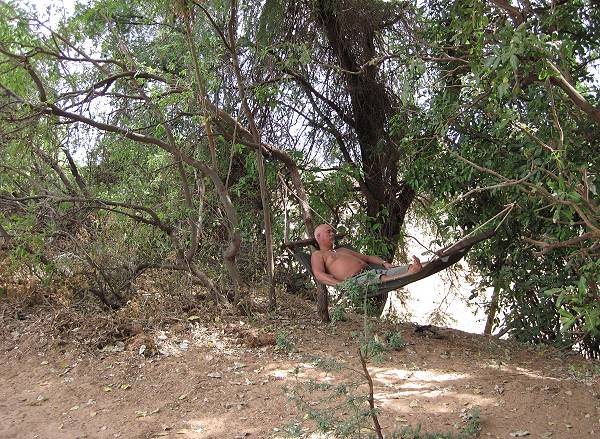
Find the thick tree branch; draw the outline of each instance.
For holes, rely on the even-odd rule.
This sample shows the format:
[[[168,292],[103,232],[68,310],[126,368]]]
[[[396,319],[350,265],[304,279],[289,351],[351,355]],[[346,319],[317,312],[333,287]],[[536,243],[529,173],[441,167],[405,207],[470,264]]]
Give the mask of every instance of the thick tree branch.
[[[583,111],[593,120],[598,124],[600,124],[600,110],[588,102],[565,77],[556,65],[549,60],[548,59],[548,64],[556,76],[550,78],[551,82],[561,88],[569,97],[576,106]]]
[[[554,242],[548,242],[536,240],[528,237],[522,237],[525,241],[541,248],[539,254],[544,254],[554,249],[561,248],[573,247],[580,243],[584,241],[593,239],[596,240],[600,240],[600,233],[594,232],[588,232],[576,237],[567,240]]]

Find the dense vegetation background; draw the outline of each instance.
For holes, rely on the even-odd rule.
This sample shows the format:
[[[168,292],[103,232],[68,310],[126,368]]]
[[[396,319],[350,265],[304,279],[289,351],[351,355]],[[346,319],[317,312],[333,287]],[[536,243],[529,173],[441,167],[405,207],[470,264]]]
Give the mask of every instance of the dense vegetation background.
[[[154,278],[165,301],[193,304],[206,299],[247,309],[247,292],[260,289],[275,308],[277,286],[293,292],[305,281],[279,243],[310,236],[315,225],[325,220],[352,233],[355,247],[390,258],[402,259],[407,214],[429,225],[439,245],[484,227],[499,227],[496,236],[470,253],[470,264],[482,276],[478,291],[493,287],[486,328],[525,341],[573,345],[591,357],[600,357],[600,216],[596,178],[600,169],[600,116],[599,75],[600,7],[596,0],[460,0],[393,1],[359,0],[171,1],[103,0],[77,5],[73,16],[51,23],[22,2],[0,2],[0,234],[5,255],[3,299],[11,295],[7,279],[33,278],[47,301],[61,301],[73,308],[112,312],[140,299],[139,276]],[[317,294],[321,319],[328,319],[326,297],[322,290]]]

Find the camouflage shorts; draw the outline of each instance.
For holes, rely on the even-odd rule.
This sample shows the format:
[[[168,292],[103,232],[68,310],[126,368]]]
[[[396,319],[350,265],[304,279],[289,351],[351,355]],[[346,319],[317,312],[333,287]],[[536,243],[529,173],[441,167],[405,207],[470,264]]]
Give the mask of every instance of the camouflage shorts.
[[[408,272],[408,265],[401,265],[403,266],[398,266],[387,269],[368,269],[364,270],[353,276],[345,280],[344,282],[357,284],[362,285],[369,285],[382,283],[380,279],[382,275],[393,276],[404,274]]]

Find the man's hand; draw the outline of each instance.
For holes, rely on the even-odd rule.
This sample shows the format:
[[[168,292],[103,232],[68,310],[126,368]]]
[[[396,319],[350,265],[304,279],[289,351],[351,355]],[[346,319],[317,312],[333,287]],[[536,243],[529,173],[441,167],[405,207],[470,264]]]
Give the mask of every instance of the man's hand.
[[[394,267],[394,265],[386,261],[384,261],[381,265],[386,269],[390,269],[390,268]]]
[[[422,268],[422,264],[419,258],[418,257],[413,255],[412,257],[413,259],[413,263],[409,265],[408,272],[411,273],[415,273],[421,270]]]

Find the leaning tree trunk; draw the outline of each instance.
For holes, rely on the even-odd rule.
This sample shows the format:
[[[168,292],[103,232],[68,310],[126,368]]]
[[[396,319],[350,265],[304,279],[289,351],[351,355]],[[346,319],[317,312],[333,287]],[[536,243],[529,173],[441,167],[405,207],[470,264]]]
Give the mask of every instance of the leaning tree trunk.
[[[394,114],[392,100],[378,75],[378,67],[367,63],[378,56],[375,47],[376,32],[372,14],[360,7],[359,2],[320,0],[317,4],[320,21],[343,74],[344,85],[351,102],[355,131],[359,142],[365,185],[360,186],[367,203],[367,213],[373,222],[373,233],[389,244],[387,253],[379,255],[388,260],[393,258],[406,213],[416,195],[413,189],[406,183],[398,179],[399,150],[390,141],[386,127],[389,119]],[[387,299],[387,294],[377,297],[377,305],[382,309]]]
[[[276,307],[276,299],[274,273],[274,262],[273,245],[270,202],[265,174],[263,154],[262,148],[259,146],[255,151],[264,221],[265,237],[267,278],[269,287],[268,297],[269,301],[269,309],[273,311]],[[228,28],[229,38],[229,47],[232,60],[233,69],[236,77],[240,97],[241,105],[248,122],[250,132],[255,143],[261,145],[261,137],[255,122],[253,113],[250,109],[245,91],[247,86],[242,77],[237,52],[236,30],[237,16],[237,0],[231,0],[231,14]]]
[[[215,169],[206,166],[208,173],[205,172],[213,182],[221,200],[224,211],[228,220],[227,228],[228,232],[228,245],[223,252],[223,256],[224,264],[228,272],[233,283],[233,294],[228,297],[233,300],[234,304],[239,305],[241,300],[240,288],[242,281],[236,262],[241,246],[241,236],[237,214],[231,202],[227,189],[220,179]],[[196,98],[206,117],[207,116],[211,114],[211,107],[206,96],[206,92],[203,79],[200,72],[199,62],[196,49],[192,35],[190,12],[184,3],[179,3],[184,20],[187,43],[191,53],[194,72],[194,76],[196,81]],[[213,160],[213,166],[216,166],[216,148],[211,126],[209,119],[205,117],[204,121],[204,125],[207,135],[207,139]]]

